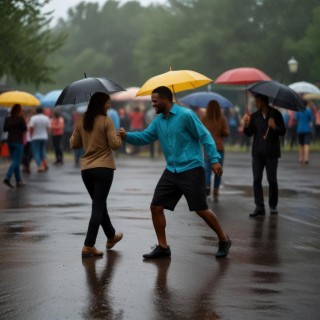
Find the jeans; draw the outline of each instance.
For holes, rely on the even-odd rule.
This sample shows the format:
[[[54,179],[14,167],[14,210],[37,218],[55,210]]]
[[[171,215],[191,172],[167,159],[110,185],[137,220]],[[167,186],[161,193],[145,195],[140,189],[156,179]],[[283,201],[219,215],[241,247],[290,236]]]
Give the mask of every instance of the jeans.
[[[6,179],[10,180],[12,175],[14,174],[16,181],[17,182],[21,181],[20,163],[23,151],[23,149],[24,145],[19,143],[8,143],[8,146],[10,157],[12,161],[10,166],[6,174]]]
[[[74,149],[74,157],[75,165],[77,165],[77,167],[80,163],[80,159],[83,155],[84,154],[84,150],[81,148],[79,149]]]
[[[36,140],[32,140],[31,144],[32,146],[33,156],[38,167],[39,167],[46,158],[46,146],[47,140],[45,139],[34,139]]]
[[[206,188],[211,188],[211,180],[212,170],[210,160],[205,155],[205,164],[206,182]],[[214,188],[219,188],[221,183],[221,176],[215,175],[214,178]],[[221,159],[220,157],[219,162],[223,167],[224,157],[224,152],[223,150],[221,151],[218,150],[219,155],[220,153]]]
[[[262,186],[263,172],[264,168],[266,168],[267,178],[269,185],[269,204],[270,208],[276,208],[278,203],[278,191],[277,174],[278,158],[261,156],[261,157],[252,157],[253,180],[254,179],[253,183],[254,195],[255,203],[257,208],[264,208],[264,201],[263,190]]]
[[[115,235],[115,230],[112,225],[108,212],[107,207],[107,199],[112,183],[114,174],[114,170],[109,168],[92,168],[92,169],[81,170],[82,179],[89,194],[92,200],[92,206],[91,217],[89,223],[86,237],[84,245],[90,247],[94,246],[96,241],[97,236],[100,225],[101,225],[105,234],[108,239],[113,239]]]

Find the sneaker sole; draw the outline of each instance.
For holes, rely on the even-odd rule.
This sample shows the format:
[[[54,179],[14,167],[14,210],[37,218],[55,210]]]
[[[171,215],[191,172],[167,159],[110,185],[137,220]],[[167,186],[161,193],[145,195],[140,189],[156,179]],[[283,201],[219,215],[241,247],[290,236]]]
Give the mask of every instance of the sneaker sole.
[[[147,255],[143,255],[143,259],[156,259],[167,258],[171,258],[171,254],[169,255],[155,255],[151,256]]]

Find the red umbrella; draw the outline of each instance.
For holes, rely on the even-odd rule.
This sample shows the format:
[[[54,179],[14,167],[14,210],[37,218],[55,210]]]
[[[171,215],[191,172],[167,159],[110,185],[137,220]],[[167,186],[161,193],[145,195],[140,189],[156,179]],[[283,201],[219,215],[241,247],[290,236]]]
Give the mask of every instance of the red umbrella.
[[[246,85],[255,83],[260,81],[271,80],[272,80],[269,76],[262,71],[256,68],[248,67],[241,67],[239,68],[231,69],[221,74],[214,82],[214,83],[218,84],[241,85]],[[246,96],[246,111],[248,108],[247,103],[247,93]]]
[[[254,83],[260,81],[268,80],[272,80],[269,76],[262,71],[256,68],[242,67],[244,68],[237,68],[226,71],[219,76],[214,82],[215,83],[220,84],[241,85],[245,85]]]

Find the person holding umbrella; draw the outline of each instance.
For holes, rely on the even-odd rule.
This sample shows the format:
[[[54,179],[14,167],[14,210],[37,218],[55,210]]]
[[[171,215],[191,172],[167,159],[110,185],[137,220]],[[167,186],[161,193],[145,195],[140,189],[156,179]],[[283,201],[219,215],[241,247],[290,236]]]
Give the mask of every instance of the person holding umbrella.
[[[279,136],[285,135],[286,130],[282,114],[276,109],[269,106],[269,99],[267,96],[260,94],[254,94],[257,111],[250,115],[246,114],[243,116],[244,128],[244,134],[249,137],[253,136],[252,149],[252,159],[253,181],[254,199],[256,207],[254,211],[249,215],[250,217],[265,216],[265,209],[262,182],[264,168],[266,168],[267,178],[269,185],[269,200],[270,214],[278,214],[278,188],[277,175],[278,159],[281,155],[280,146],[280,141]]]
[[[102,92],[95,92],[91,98],[87,110],[75,125],[73,133],[70,139],[70,146],[72,149],[81,148],[85,149],[81,161],[81,175],[85,186],[92,200],[92,207],[91,216],[82,252],[83,258],[103,255],[103,251],[97,250],[95,244],[100,224],[108,240],[106,244],[107,249],[111,249],[114,245],[122,239],[123,235],[121,232],[116,232],[111,222],[108,212],[106,202],[113,181],[114,171],[116,169],[114,157],[112,150],[118,149],[121,145],[121,140],[116,131],[112,119],[106,116],[108,108],[110,108],[110,96]]]
[[[223,171],[219,162],[220,156],[217,151],[215,143],[211,135],[194,112],[173,103],[173,93],[168,87],[160,86],[152,90],[152,103],[157,115],[150,125],[142,132],[127,132],[121,127],[118,134],[127,142],[134,145],[146,145],[158,140],[166,159],[167,165],[156,187],[151,204],[152,219],[156,234],[158,243],[151,252],[143,255],[143,259],[151,259],[163,257],[171,257],[171,250],[167,242],[165,229],[166,223],[164,209],[173,211],[183,194],[187,201],[190,211],[195,211],[219,237],[219,247],[215,257],[219,258],[226,257],[231,246],[231,241],[220,225],[216,216],[208,207],[206,200],[205,175],[204,162],[202,151],[202,144],[211,163],[212,172],[221,176]]]

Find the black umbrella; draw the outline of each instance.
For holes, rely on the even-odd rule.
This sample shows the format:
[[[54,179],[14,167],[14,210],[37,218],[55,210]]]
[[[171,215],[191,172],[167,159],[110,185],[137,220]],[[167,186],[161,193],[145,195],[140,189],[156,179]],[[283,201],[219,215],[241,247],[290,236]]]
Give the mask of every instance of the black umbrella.
[[[120,91],[124,91],[126,90],[113,81],[108,79],[102,78],[85,78],[72,83],[65,87],[55,103],[55,106],[58,106],[72,104],[78,104],[84,102],[88,102],[90,99],[92,94],[96,92],[102,92],[110,94]]]
[[[253,94],[260,94],[268,97],[269,101],[272,105],[296,111],[304,112],[306,108],[302,99],[296,92],[287,86],[276,81],[261,81],[249,86],[247,90]]]

